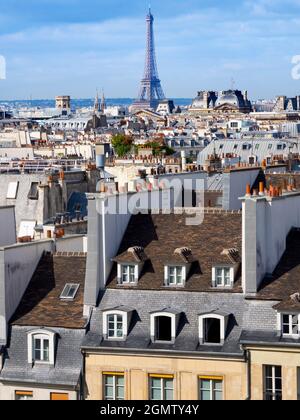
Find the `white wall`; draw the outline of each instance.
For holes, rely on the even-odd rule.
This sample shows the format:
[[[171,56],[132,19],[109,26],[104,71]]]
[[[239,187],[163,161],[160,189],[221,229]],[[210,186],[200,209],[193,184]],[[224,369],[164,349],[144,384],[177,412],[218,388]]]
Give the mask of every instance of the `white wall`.
[[[86,236],[84,235],[71,235],[56,240],[56,251],[59,252],[85,252],[86,246],[85,242]]]
[[[35,271],[37,266],[44,251],[53,251],[54,244],[52,240],[48,240],[46,241],[42,241],[11,246],[0,249],[0,342],[5,344],[7,339],[7,324],[17,308]]]
[[[266,274],[272,274],[286,249],[286,239],[291,229],[295,227],[300,228],[300,192],[288,193],[281,197],[273,198],[261,197],[263,198],[245,198],[243,202],[243,282],[245,293],[255,293]]]
[[[12,205],[11,207],[0,207],[0,247],[11,245],[16,243],[16,230],[15,213],[15,209]]]
[[[241,204],[240,197],[244,197],[246,190],[246,185],[250,183],[251,187],[252,187],[259,173],[259,169],[251,169],[247,170],[240,170],[232,171],[223,174],[223,208],[226,210],[241,210]]]

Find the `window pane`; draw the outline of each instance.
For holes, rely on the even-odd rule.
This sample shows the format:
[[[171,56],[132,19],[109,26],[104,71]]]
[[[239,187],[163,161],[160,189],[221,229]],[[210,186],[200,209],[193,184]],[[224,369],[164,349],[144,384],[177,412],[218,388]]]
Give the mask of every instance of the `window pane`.
[[[172,401],[173,399],[173,390],[167,390],[169,389],[165,390],[165,400],[167,400]]]
[[[34,359],[38,361],[42,360],[41,359],[41,340],[39,339],[34,339]]]
[[[113,387],[107,386],[105,386],[105,399],[108,400],[113,400]]]
[[[206,390],[210,390],[210,380],[201,380],[201,389]]]
[[[215,400],[218,401],[222,401],[223,399],[223,395],[221,391],[216,391],[215,394]]]
[[[112,376],[105,376],[105,384],[108,385],[112,386],[114,383],[114,377]]]
[[[210,401],[211,399],[211,395],[210,391],[203,391],[205,390],[201,391],[201,400],[206,401]]]
[[[45,340],[47,339],[43,340],[43,360],[45,361],[49,361],[49,340]]]
[[[161,400],[162,396],[161,398],[161,389],[152,388],[151,391],[151,400]]]

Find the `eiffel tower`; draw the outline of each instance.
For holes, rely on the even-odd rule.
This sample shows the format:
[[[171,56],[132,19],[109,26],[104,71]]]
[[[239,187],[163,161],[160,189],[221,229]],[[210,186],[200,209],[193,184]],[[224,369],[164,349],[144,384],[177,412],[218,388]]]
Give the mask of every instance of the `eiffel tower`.
[[[155,53],[154,32],[153,26],[154,22],[154,18],[151,12],[151,10],[149,7],[149,12],[146,18],[147,28],[147,33],[146,56],[144,75],[141,84],[139,95],[135,102],[133,103],[132,108],[135,111],[139,109],[151,109],[156,110],[157,106],[161,101],[165,100],[165,96],[162,88],[158,73]]]

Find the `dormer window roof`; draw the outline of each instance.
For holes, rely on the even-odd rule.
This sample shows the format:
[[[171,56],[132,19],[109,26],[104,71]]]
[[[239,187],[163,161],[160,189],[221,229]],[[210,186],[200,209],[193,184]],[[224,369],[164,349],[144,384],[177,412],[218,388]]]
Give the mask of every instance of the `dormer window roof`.
[[[181,247],[183,248],[176,248],[172,255],[170,255],[166,261],[166,265],[185,265],[192,264],[195,260],[194,256],[193,255],[192,250],[186,247]]]
[[[145,263],[148,259],[148,258],[143,247],[136,246],[128,248],[128,249],[124,252],[113,259],[113,261],[114,261],[121,264],[122,263],[128,263],[138,264]]]
[[[240,254],[238,250],[234,248],[229,248],[231,249],[224,249],[221,254],[222,259],[225,263],[226,262],[233,264],[238,264],[242,261],[241,260]]]

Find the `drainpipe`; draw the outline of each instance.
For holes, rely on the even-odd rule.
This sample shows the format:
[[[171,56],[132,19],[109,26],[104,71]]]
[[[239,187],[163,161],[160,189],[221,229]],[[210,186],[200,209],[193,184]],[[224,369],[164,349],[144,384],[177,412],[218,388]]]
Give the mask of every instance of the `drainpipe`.
[[[80,400],[85,400],[85,381],[86,363],[86,356],[84,351],[81,351],[83,359],[82,372],[81,376],[80,393]]]
[[[246,399],[247,401],[251,401],[251,352],[248,350],[246,350],[246,354],[247,372],[247,395]]]

